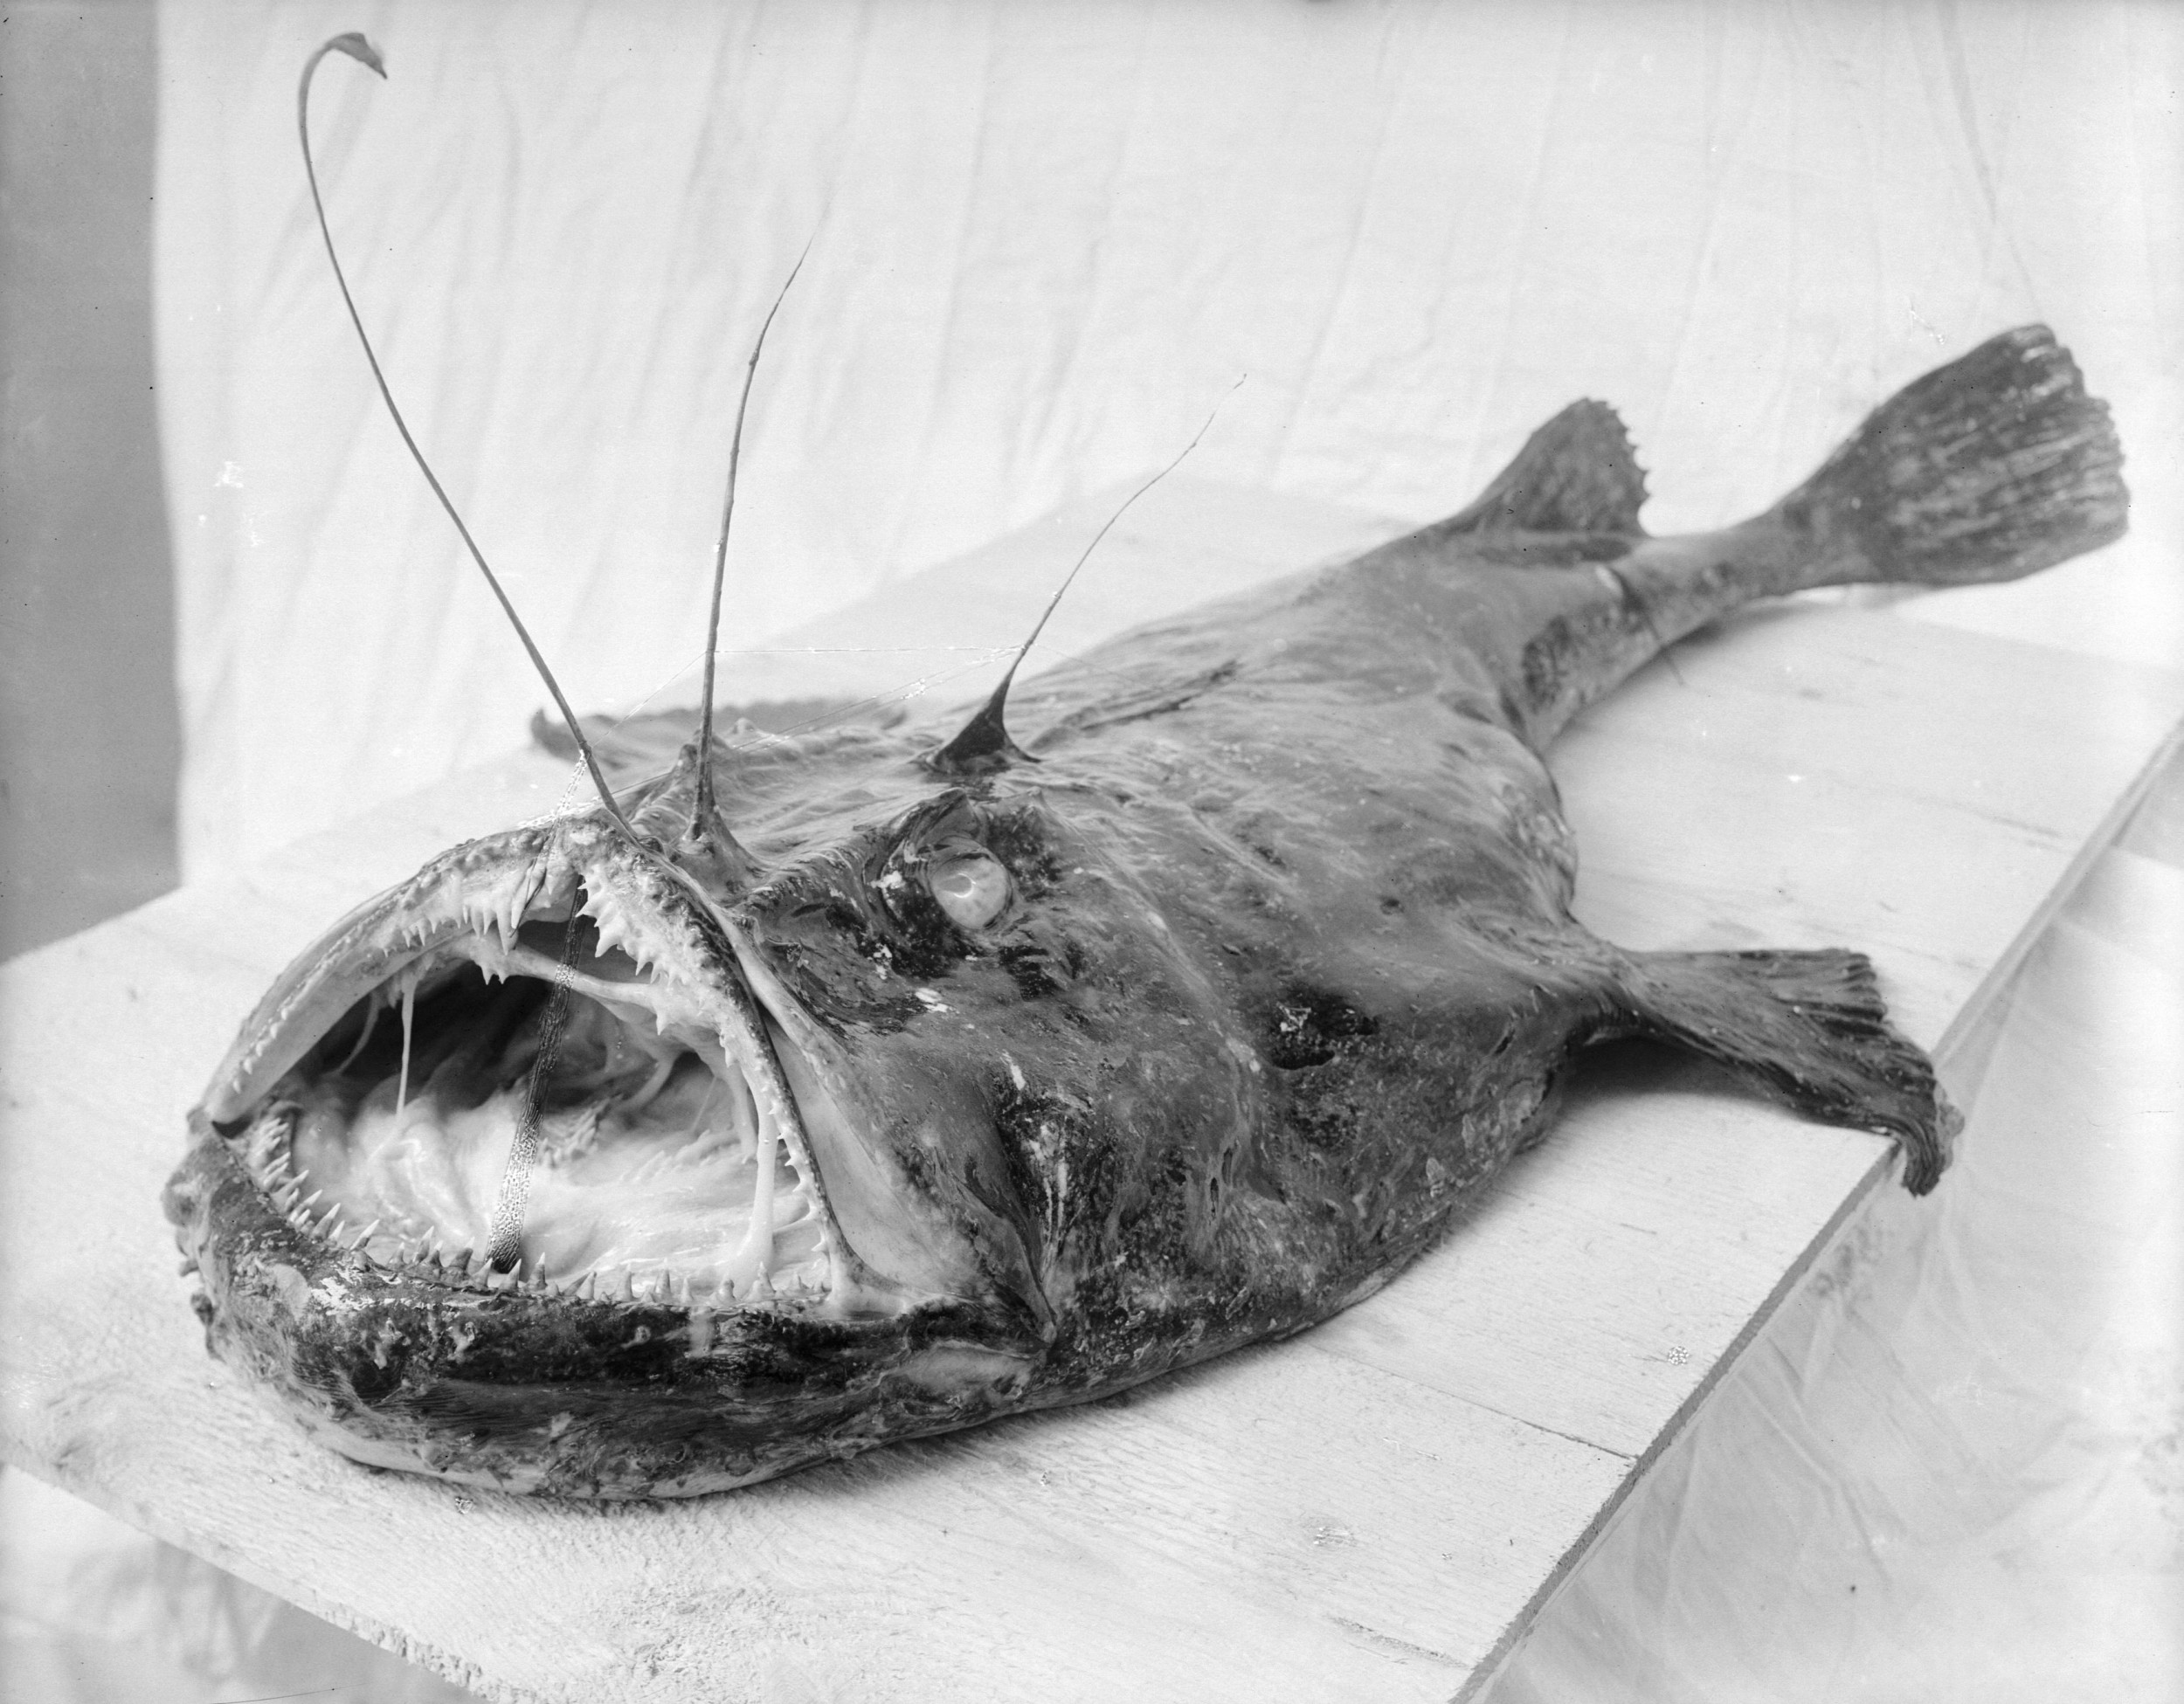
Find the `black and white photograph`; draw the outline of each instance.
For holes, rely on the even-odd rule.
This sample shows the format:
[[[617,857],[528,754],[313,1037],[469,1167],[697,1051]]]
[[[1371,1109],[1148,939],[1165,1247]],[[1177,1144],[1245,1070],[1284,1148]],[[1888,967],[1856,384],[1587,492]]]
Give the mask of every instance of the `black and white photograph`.
[[[2184,1697],[2184,3],[2123,0],[28,0],[0,17],[0,1704],[912,1704],[944,1700],[1896,1704]]]

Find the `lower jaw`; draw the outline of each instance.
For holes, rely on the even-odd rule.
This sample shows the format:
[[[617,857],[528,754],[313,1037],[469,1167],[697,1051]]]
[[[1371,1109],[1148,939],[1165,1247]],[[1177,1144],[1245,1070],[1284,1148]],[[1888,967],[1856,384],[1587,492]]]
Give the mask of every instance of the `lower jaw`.
[[[779,1307],[721,1313],[662,1301],[581,1299],[503,1274],[478,1287],[452,1283],[444,1275],[389,1268],[299,1231],[272,1208],[231,1146],[207,1128],[168,1187],[166,1207],[204,1288],[196,1300],[211,1351],[270,1395],[319,1441],[364,1464],[511,1492],[604,1500],[678,1497],[743,1486],[897,1439],[959,1428],[1036,1402],[1031,1355],[992,1340],[988,1321],[955,1303],[929,1307],[891,1320],[849,1322]],[[945,1357],[946,1377],[923,1373]]]

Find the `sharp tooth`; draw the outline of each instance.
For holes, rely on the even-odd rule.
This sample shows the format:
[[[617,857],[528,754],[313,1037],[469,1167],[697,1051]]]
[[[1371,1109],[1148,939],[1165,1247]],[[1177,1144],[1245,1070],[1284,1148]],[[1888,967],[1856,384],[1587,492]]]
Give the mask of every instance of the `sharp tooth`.
[[[301,1207],[307,1211],[315,1204],[324,1194],[323,1189],[314,1191],[300,1204]]]
[[[678,1279],[673,1288],[673,1297],[677,1305],[687,1310],[692,1306],[693,1300],[691,1282],[688,1276],[685,1275]]]
[[[384,1222],[383,1218],[375,1218],[354,1237],[350,1245],[352,1248],[361,1250],[367,1245]]]
[[[596,1271],[585,1272],[578,1281],[576,1291],[579,1298],[587,1301],[596,1300],[598,1287],[598,1275]]]
[[[611,1292],[612,1298],[626,1303],[635,1300],[635,1294],[632,1274],[628,1267],[625,1266],[619,1272],[619,1280]]]

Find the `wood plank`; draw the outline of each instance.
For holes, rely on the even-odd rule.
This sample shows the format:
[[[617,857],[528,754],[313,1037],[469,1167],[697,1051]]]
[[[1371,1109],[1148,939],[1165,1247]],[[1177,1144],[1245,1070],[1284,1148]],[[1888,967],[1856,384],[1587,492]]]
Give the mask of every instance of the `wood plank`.
[[[690,1505],[595,1508],[496,1497],[362,1469],[314,1445],[204,1356],[156,1197],[182,1146],[181,1115],[273,971],[330,919],[451,841],[573,800],[567,766],[520,753],[238,873],[0,968],[0,1435],[15,1462],[497,1699],[1448,1696],[1484,1673],[1886,1161],[1877,1138],[1804,1124],[1730,1089],[1704,1067],[1623,1048],[1581,1072],[1563,1120],[1438,1248],[1375,1299],[1303,1339],[1240,1355],[1094,1409],[1019,1419]],[[1554,757],[1584,858],[1580,911],[1600,931],[1633,946],[1860,945],[1873,950],[1913,1034],[1937,1038],[1971,1000],[2184,706],[2184,680],[1861,612],[1805,608],[1689,644],[1574,728]],[[1134,510],[1068,648],[1194,598],[1177,564],[1211,548],[1234,583],[1372,539],[1380,522],[1182,481]],[[951,609],[1018,633],[1096,522],[1091,505],[846,614],[838,633],[948,642]],[[899,651],[840,666],[899,686]]]

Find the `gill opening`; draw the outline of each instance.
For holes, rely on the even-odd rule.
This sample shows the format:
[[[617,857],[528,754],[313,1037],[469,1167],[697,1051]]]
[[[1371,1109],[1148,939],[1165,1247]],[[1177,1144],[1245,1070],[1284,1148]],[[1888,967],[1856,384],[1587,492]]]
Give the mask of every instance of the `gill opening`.
[[[1013,763],[1039,762],[1016,745],[1005,727],[1006,700],[1018,671],[1082,568],[1105,536],[1137,501],[1175,469],[1199,445],[1230,395],[1249,376],[1242,374],[1217,401],[1195,434],[1171,460],[1133,491],[1098,529],[1061,583],[985,703],[954,736],[923,760],[927,768],[946,775],[973,774]]]
[[[357,61],[384,80],[387,75],[381,55],[361,32],[345,32],[325,42],[308,58],[298,87],[298,127],[307,176],[319,227],[340,292],[379,391],[404,442],[514,629],[569,729],[607,814],[633,844],[637,838],[613,797],[586,735],[539,649],[412,435],[393,397],[355,302],[335,250],[316,176],[309,139],[308,105],[311,82],[318,64],[328,52],[339,52]]]

